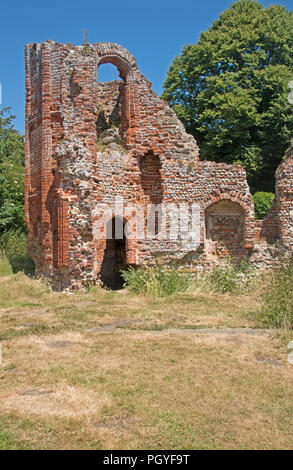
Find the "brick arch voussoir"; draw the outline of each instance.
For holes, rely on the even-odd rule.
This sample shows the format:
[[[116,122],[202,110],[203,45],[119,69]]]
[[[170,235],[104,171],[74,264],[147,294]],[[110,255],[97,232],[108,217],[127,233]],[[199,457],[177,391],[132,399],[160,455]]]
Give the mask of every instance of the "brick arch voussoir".
[[[135,58],[126,49],[119,45],[112,43],[104,43],[100,44],[97,44],[98,68],[101,64],[110,63],[117,67],[121,78],[125,80],[130,76],[132,76],[134,70],[137,69],[136,62]]]
[[[245,215],[245,217],[249,217],[250,213],[250,208],[246,201],[241,197],[232,195],[228,193],[219,193],[211,196],[207,196],[204,200],[203,204],[202,205],[202,210],[204,214],[206,210],[209,206],[210,206],[221,201],[226,200],[236,203],[241,206],[241,207],[244,211]]]

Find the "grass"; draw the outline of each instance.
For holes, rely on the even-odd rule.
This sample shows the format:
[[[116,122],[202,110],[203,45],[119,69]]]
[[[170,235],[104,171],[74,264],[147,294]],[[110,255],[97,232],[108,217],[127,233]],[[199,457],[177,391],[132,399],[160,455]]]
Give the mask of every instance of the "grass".
[[[0,276],[4,276],[21,271],[25,272],[27,274],[32,274],[34,271],[34,264],[32,260],[27,256],[27,237],[25,233],[20,229],[6,231],[0,235]]]
[[[0,253],[0,277],[9,275],[13,273],[13,270],[8,258],[7,257],[4,251],[3,251],[1,252]]]
[[[103,152],[105,148],[105,146],[103,142],[102,138],[100,138],[97,140],[96,149],[97,147],[97,152]]]
[[[146,297],[125,291],[115,292],[94,288],[85,293],[68,294],[53,292],[39,280],[30,279],[23,272],[0,278],[0,330],[3,360],[0,369],[0,449],[166,449],[293,449],[292,429],[293,369],[287,362],[286,347],[282,334],[263,335],[257,315],[262,309],[261,299],[251,293],[243,295],[203,291],[197,288],[163,297]],[[201,333],[203,328],[221,328],[221,334]],[[229,327],[240,328],[233,334],[229,334]],[[255,334],[245,334],[249,326]]]
[[[9,450],[13,449],[16,443],[15,442],[13,434],[10,432],[5,431],[5,427],[4,427],[3,423],[0,423],[0,450]]]
[[[142,297],[131,293],[118,293],[97,288],[91,289],[87,294],[81,293],[70,294],[53,292],[40,280],[30,279],[21,272],[11,276],[0,279],[0,309],[1,314],[0,335],[2,339],[28,335],[36,333],[41,334],[57,332],[68,329],[76,331],[117,323],[119,328],[146,330],[173,328],[208,327],[230,326],[235,327],[249,327],[255,324],[252,313],[259,306],[255,299],[248,297],[241,297],[241,303],[238,297],[229,296],[225,294],[214,294],[203,292],[192,292],[178,293],[165,298]]]

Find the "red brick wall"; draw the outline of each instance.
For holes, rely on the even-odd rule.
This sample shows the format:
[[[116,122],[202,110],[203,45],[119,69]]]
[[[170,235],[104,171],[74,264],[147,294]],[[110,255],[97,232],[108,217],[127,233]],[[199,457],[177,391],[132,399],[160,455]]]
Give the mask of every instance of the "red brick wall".
[[[203,262],[206,243],[206,212],[211,205],[223,200],[229,200],[239,205],[243,215],[239,239],[228,252],[238,256],[251,253],[254,243],[254,219],[253,204],[243,167],[199,161],[198,144],[185,130],[173,111],[152,90],[151,85],[139,71],[133,56],[119,45],[105,43],[83,46],[62,45],[47,40],[45,44],[26,45],[26,215],[29,227],[29,251],[36,264],[37,272],[54,277],[59,286],[76,286],[85,281],[96,281],[99,277],[106,244],[106,235],[100,239],[96,237],[94,228],[102,216],[97,207],[102,203],[113,207],[117,196],[122,197],[125,204],[137,204],[147,212],[147,204],[198,204],[199,243],[176,239],[159,240],[156,233],[149,239],[128,239],[126,243],[126,263],[131,264],[151,263],[158,254],[166,261],[174,259],[194,267]],[[109,62],[116,66],[123,80],[104,84],[97,82],[98,65]],[[278,196],[282,210],[281,238],[287,240],[284,226],[288,211],[281,199],[291,189],[278,184]],[[288,165],[281,170],[280,179],[290,177]],[[166,230],[172,226],[172,217],[168,217]],[[133,216],[126,213],[122,216],[126,222]]]
[[[278,211],[279,233],[280,239],[285,247],[292,249],[293,245],[293,148],[291,147],[287,154],[287,158],[278,168],[276,172],[276,196]]]

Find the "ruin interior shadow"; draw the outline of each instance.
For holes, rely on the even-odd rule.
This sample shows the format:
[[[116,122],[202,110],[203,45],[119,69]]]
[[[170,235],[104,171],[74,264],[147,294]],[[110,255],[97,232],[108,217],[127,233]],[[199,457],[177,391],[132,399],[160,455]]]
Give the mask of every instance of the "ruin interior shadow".
[[[122,218],[116,216],[108,221],[106,229],[106,245],[100,273],[101,280],[104,286],[113,290],[120,290],[123,286],[124,282],[121,271],[127,269],[126,258],[126,245],[125,228],[125,224]]]

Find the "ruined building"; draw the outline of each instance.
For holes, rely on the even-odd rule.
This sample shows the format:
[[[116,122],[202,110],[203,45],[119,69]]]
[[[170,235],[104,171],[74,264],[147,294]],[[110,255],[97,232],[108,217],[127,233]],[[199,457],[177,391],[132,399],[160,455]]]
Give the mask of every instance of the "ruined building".
[[[199,160],[199,149],[193,137],[188,135],[173,111],[152,90],[151,84],[139,71],[134,57],[121,46],[110,43],[87,44],[82,46],[64,45],[49,41],[42,44],[26,45],[26,217],[29,228],[28,250],[36,265],[36,272],[53,279],[58,288],[77,288],[81,283],[102,281],[113,288],[120,282],[119,270],[131,265],[136,266],[150,264],[157,259],[165,263],[176,260],[182,269],[193,271],[229,256],[239,258],[249,256],[256,265],[265,267],[272,263],[272,248],[277,240],[289,249],[293,243],[293,157],[289,156],[279,168],[276,177],[276,198],[273,208],[264,221],[255,221],[253,204],[244,169],[238,166]],[[109,63],[116,66],[122,80],[98,83],[99,65]],[[143,216],[138,237],[138,223],[134,216],[137,211]],[[181,224],[179,234],[174,227],[179,219]],[[148,227],[147,214],[154,223]]]

